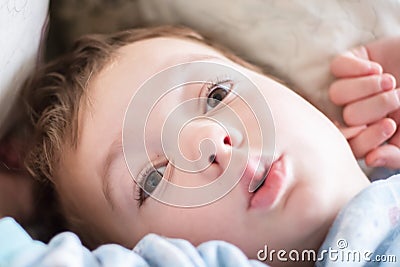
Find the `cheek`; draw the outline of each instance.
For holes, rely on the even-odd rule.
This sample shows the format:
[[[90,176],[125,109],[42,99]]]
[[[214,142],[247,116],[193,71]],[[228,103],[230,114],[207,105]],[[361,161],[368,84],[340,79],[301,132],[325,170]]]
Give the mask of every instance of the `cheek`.
[[[331,197],[329,193],[322,190],[322,188],[315,188],[304,182],[298,182],[286,202],[286,213],[290,216],[289,220],[293,220],[300,229],[303,228],[305,232],[306,229],[313,228],[315,224],[323,218],[326,218],[325,214],[332,208],[327,206],[326,200]]]
[[[185,238],[195,244],[214,239],[220,239],[227,240],[237,234],[238,231],[243,233],[242,228],[244,228],[246,218],[246,214],[240,210],[233,208],[239,205],[232,199],[225,200],[226,196],[223,200],[198,208],[177,208],[166,205],[152,199],[148,199],[146,203],[147,206],[143,206],[144,209],[142,218],[148,226],[149,231],[170,237]]]
[[[143,219],[147,225],[149,232],[156,233],[163,236],[187,239],[192,242],[204,234],[201,230],[205,228],[206,218],[210,214],[203,214],[200,210],[196,211],[171,207],[150,199],[146,204],[149,204],[144,213]]]
[[[194,188],[208,185],[208,184],[213,182],[215,179],[221,175],[221,171],[219,167],[214,164],[212,164],[205,169],[200,172],[196,173],[190,173],[177,169],[179,168],[174,168],[172,171],[171,183],[184,187],[192,187]]]

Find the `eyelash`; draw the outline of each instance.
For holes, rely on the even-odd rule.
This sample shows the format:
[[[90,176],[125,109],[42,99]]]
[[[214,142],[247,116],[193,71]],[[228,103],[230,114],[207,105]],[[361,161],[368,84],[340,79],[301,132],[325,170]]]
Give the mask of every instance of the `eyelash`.
[[[230,84],[229,88],[227,88],[228,92],[227,96],[232,92],[234,85],[234,83],[232,79],[228,78],[222,78],[222,79],[217,77],[214,81],[210,81],[206,83],[207,87],[206,85],[205,91],[203,88],[201,96],[205,98],[208,98],[213,91],[219,86],[224,87],[226,88],[227,87],[223,85]],[[207,102],[206,106],[208,104]]]
[[[135,200],[137,201],[138,205],[138,207],[141,207],[146,199],[150,196],[149,195],[142,187],[144,187],[149,175],[153,172],[156,171],[161,168],[164,168],[164,172],[162,174],[162,178],[167,179],[165,180],[170,181],[171,176],[171,172],[167,172],[168,162],[169,161],[167,161],[160,164],[156,164],[160,166],[154,166],[154,164],[150,163],[149,166],[145,167],[143,171],[139,173],[137,181],[137,187]]]
[[[137,185],[138,183],[137,190],[136,195],[137,195],[135,199],[138,203],[138,207],[141,207],[149,196],[142,187],[139,183],[142,184],[146,183],[146,181],[151,173],[158,170],[160,167],[155,167],[150,162],[150,166],[146,167],[139,175]],[[220,78],[216,78],[215,81],[210,81],[205,84],[205,89],[200,90],[202,91],[201,96],[207,99],[217,86],[222,86],[227,83],[232,83],[228,91],[228,95],[232,91],[233,83],[232,79],[226,78],[221,80]],[[162,164],[161,166],[165,166],[164,172],[161,177],[169,181],[172,175],[169,172],[166,178],[165,175],[167,172],[168,161]]]

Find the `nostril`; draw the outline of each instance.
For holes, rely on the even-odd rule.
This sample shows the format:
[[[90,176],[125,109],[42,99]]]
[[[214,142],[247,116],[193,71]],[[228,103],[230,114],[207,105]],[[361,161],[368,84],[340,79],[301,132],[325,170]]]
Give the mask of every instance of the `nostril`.
[[[232,146],[230,137],[228,136],[227,135],[224,139],[224,144],[227,145]]]
[[[217,155],[213,154],[209,156],[209,162],[212,163],[210,164],[215,163],[216,157],[216,156]]]

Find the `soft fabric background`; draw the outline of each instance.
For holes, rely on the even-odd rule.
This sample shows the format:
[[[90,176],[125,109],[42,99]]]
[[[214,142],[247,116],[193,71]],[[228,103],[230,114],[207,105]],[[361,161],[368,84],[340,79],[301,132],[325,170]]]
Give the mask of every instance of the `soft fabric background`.
[[[240,55],[253,62],[272,70],[273,73],[293,84],[296,90],[334,119],[340,119],[340,109],[331,104],[328,98],[327,89],[332,80],[329,70],[329,63],[333,56],[354,46],[371,41],[379,37],[400,34],[400,0],[307,0],[206,0],[198,1],[176,0],[58,0],[53,2],[52,12],[55,26],[51,34],[52,42],[57,44],[58,51],[52,50],[51,56],[56,54],[68,46],[75,37],[88,32],[108,32],[135,26],[167,24],[179,24],[189,26],[236,51]]]
[[[21,85],[29,73],[35,66],[38,59],[40,43],[45,27],[45,23],[47,16],[48,4],[48,0],[0,0],[0,138],[3,135],[9,123],[14,117],[11,113],[15,113],[18,109],[11,111],[11,109],[18,93]]]

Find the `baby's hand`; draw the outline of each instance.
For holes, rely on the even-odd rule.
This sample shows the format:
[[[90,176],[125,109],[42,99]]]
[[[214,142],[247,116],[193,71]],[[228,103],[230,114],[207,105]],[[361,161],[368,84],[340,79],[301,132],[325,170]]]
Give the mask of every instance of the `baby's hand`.
[[[376,167],[383,166],[396,169],[400,167],[400,131],[398,127],[400,123],[400,89],[396,89],[396,79],[391,73],[384,73],[381,65],[376,62],[372,61],[365,46],[358,48],[338,56],[332,61],[331,68],[332,73],[338,78],[330,87],[329,92],[332,102],[343,107],[343,120],[350,127],[340,128],[348,140],[353,152],[357,158],[364,158],[367,165]],[[397,65],[400,69],[400,60]]]

